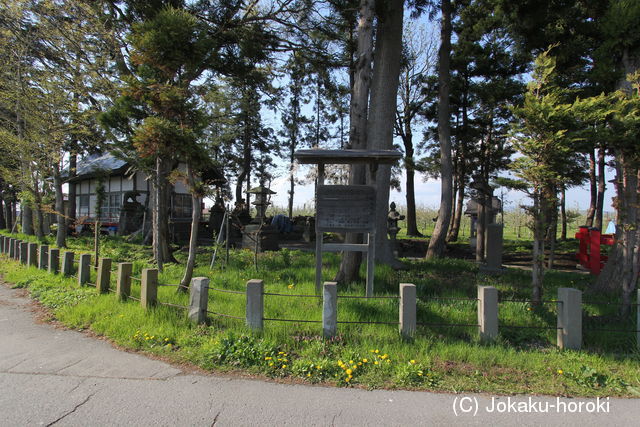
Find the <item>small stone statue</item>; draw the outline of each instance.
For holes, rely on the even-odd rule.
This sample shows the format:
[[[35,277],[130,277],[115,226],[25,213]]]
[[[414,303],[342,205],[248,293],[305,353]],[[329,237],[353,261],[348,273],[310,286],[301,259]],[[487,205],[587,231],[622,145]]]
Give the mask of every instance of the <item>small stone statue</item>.
[[[397,257],[396,237],[400,229],[398,226],[398,221],[405,219],[405,216],[400,214],[396,209],[396,205],[393,201],[390,205],[390,210],[388,214],[387,221],[387,230],[394,249],[395,254]]]

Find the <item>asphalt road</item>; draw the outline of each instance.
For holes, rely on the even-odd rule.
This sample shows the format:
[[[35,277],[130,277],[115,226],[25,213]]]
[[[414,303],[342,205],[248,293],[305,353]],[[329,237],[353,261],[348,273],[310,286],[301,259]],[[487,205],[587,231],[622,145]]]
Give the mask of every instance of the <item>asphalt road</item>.
[[[557,399],[553,397],[493,397],[489,395],[440,394],[402,391],[376,391],[281,384],[248,379],[190,373],[163,362],[115,349],[109,343],[75,331],[64,330],[36,321],[28,299],[20,296],[19,292],[0,285],[0,426],[45,425],[78,426],[120,425],[152,426],[271,425],[526,425],[564,426],[640,425],[640,399],[612,399],[600,402],[599,413],[588,413],[598,408],[592,399]],[[535,413],[513,412],[519,410],[548,411]],[[489,412],[495,404],[501,411]]]

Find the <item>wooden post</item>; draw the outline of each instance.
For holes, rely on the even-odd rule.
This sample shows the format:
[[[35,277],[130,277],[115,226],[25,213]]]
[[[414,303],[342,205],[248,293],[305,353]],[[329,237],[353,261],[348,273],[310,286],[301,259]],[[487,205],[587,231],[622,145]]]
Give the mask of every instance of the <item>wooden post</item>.
[[[65,251],[62,263],[62,274],[65,276],[72,276],[74,268],[74,253],[71,251]]]
[[[141,291],[140,302],[142,307],[146,309],[156,305],[157,301],[157,293],[158,273],[158,269],[143,269],[142,273],[141,286]]]
[[[559,288],[558,293],[557,344],[560,349],[565,349],[580,350],[582,342],[582,292],[576,289],[570,288]]]
[[[375,260],[375,232],[371,232],[367,234],[368,238],[367,264],[366,287],[366,296],[371,298],[374,294],[374,282]]]
[[[38,247],[37,243],[28,243],[28,265],[35,266],[37,266],[37,255]]]
[[[335,336],[337,332],[337,282],[324,282],[323,287],[323,336],[328,339],[329,339]]]
[[[15,249],[16,249],[15,245],[16,239],[12,238],[9,241],[9,249],[8,254],[9,252],[9,258],[15,259]]]
[[[320,223],[316,217],[315,227],[316,229],[316,243],[315,247],[316,263],[316,271],[315,284],[316,294],[320,294],[322,284],[322,255],[323,233],[320,229]],[[317,178],[315,195],[316,199],[316,208],[317,210],[318,187],[324,184],[325,173],[324,170],[324,164],[320,163],[318,166],[318,174]]]
[[[491,341],[496,339],[498,335],[498,292],[495,287],[487,286],[478,286],[478,315],[479,333],[481,341]]]
[[[91,258],[91,254],[82,254],[80,255],[77,278],[79,286],[82,286],[89,282],[90,278]]]
[[[48,255],[49,249],[48,245],[40,245],[39,251],[38,262],[38,268],[41,269],[47,269],[48,263]]]
[[[399,327],[400,332],[403,338],[410,339],[415,335],[416,327],[416,313],[417,309],[416,288],[415,284],[401,283],[400,288]]]
[[[190,290],[190,303],[188,315],[191,321],[197,324],[202,324],[206,323],[208,303],[208,289],[210,280],[205,277],[197,277],[192,279]]]
[[[59,271],[59,249],[55,248],[51,248],[49,251],[48,260],[48,272],[50,273],[57,274]]]
[[[112,262],[111,258],[100,258],[99,261],[96,278],[96,288],[99,293],[106,293],[109,291],[110,283],[111,266]]]
[[[132,263],[119,263],[118,266],[116,292],[117,297],[121,300],[127,300],[129,295],[130,295],[131,285]]]
[[[255,331],[259,331],[263,329],[264,298],[263,293],[263,289],[264,285],[262,280],[252,279],[247,282],[246,287],[246,323],[249,328]]]

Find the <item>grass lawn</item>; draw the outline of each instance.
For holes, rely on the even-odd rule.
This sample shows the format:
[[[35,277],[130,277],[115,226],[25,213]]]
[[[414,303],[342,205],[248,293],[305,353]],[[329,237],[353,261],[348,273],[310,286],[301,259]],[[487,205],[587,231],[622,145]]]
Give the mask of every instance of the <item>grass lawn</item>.
[[[619,318],[613,305],[585,304],[584,340],[583,351],[559,351],[555,347],[556,304],[547,304],[537,309],[524,302],[500,302],[501,335],[495,344],[483,344],[478,341],[476,327],[419,327],[414,341],[402,341],[395,325],[338,324],[339,336],[331,341],[321,339],[321,324],[266,321],[263,333],[253,334],[244,327],[244,321],[211,315],[209,326],[194,326],[187,321],[184,309],[161,306],[146,312],[134,301],[118,302],[113,294],[98,295],[92,287],[79,288],[74,279],[53,275],[0,257],[0,271],[5,281],[17,287],[25,287],[63,323],[72,328],[89,329],[125,347],[160,355],[177,362],[189,362],[209,370],[240,370],[264,376],[349,386],[422,389],[453,392],[528,393],[579,396],[640,396],[640,355],[634,333],[595,332],[588,329],[635,329],[634,318]],[[375,289],[378,296],[398,295],[398,283],[413,283],[418,287],[418,322],[445,324],[477,324],[476,302],[457,299],[476,298],[478,285],[496,285],[502,299],[527,300],[530,296],[530,272],[513,269],[500,276],[481,276],[475,264],[461,259],[443,259],[435,261],[407,261],[407,270],[394,271],[385,266],[377,266]],[[266,293],[309,295],[314,293],[314,254],[287,250],[261,254],[256,272],[251,251],[233,250],[227,268],[219,262],[209,271],[211,248],[201,248],[195,276],[209,276],[212,288],[243,291],[246,281],[253,278],[264,279]],[[338,299],[338,321],[398,322],[398,303],[395,299]],[[265,295],[265,318],[321,320],[322,308],[320,298],[299,298]],[[150,264],[151,249],[106,236],[101,243],[103,256],[134,263],[134,276]],[[587,290],[591,276],[575,273],[549,271],[545,280],[545,299],[555,299],[558,286]],[[209,291],[209,310],[244,318],[245,295],[219,292]],[[188,295],[177,293],[173,287],[159,287],[159,301],[182,305],[188,305]],[[161,284],[177,284],[182,274],[182,265],[168,265],[158,279]],[[336,254],[326,254],[324,279],[332,279],[340,260]],[[76,252],[90,252],[92,240],[88,238],[69,239],[70,249]],[[339,296],[363,295],[363,282],[339,288]],[[611,297],[585,294],[584,301],[617,301]],[[506,325],[550,327],[548,329],[510,328]],[[139,296],[139,282],[133,281],[132,296]],[[177,251],[178,261],[184,262],[187,254]],[[523,243],[507,249],[521,251]]]

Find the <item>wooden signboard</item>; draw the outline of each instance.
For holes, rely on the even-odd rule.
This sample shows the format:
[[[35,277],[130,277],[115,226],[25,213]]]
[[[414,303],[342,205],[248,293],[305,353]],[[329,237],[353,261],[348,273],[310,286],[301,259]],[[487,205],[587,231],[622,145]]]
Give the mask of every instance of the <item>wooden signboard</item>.
[[[376,196],[374,187],[363,185],[318,185],[317,190],[317,227],[319,232],[372,232],[375,228],[375,208]]]

